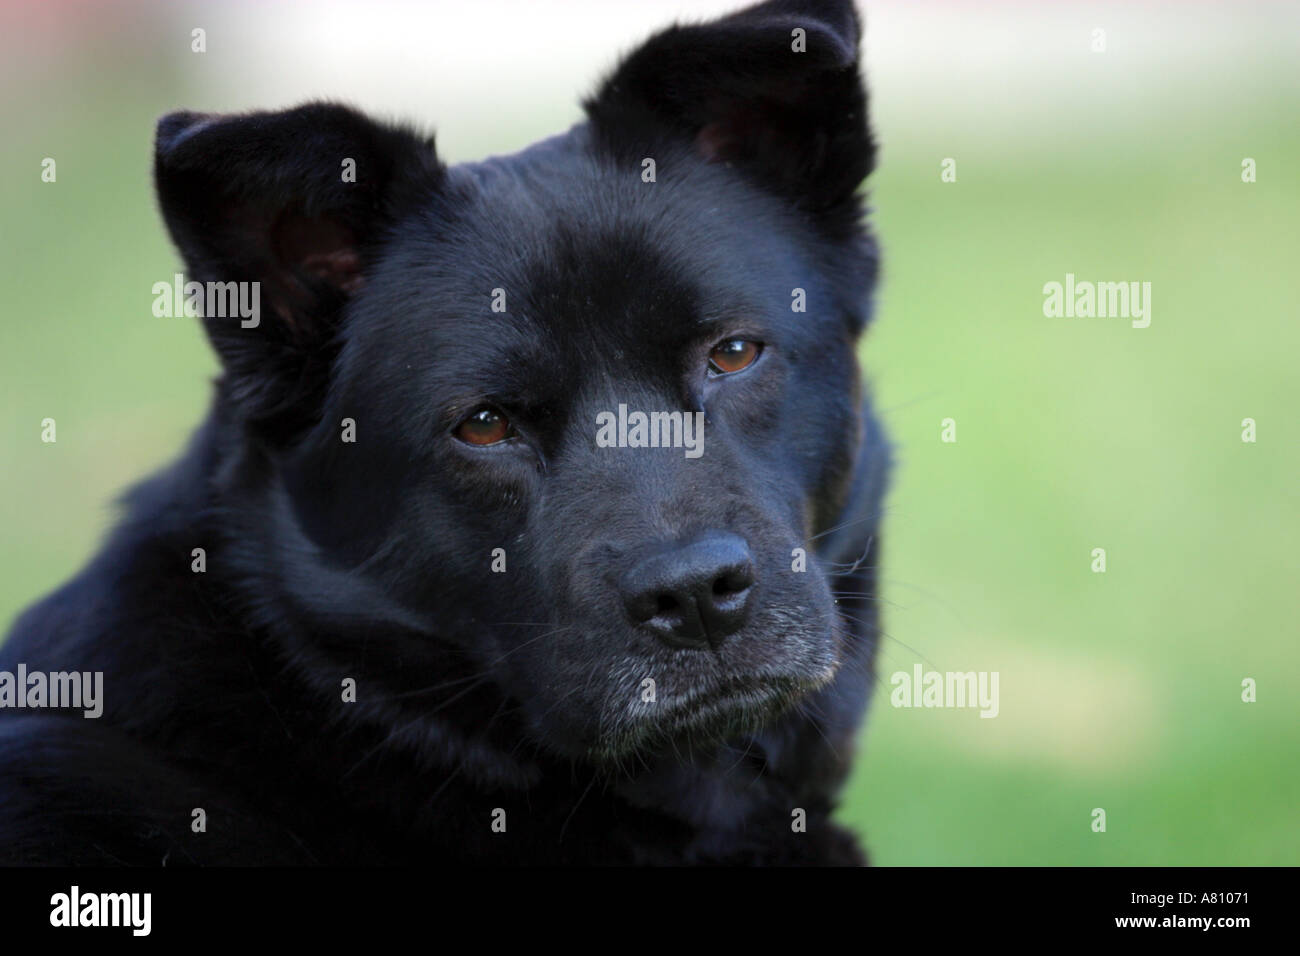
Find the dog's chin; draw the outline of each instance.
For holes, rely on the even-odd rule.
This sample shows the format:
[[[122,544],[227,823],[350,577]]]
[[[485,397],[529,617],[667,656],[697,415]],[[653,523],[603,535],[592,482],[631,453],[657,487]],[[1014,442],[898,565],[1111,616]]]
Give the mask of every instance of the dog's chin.
[[[717,681],[706,681],[657,701],[641,702],[595,740],[586,755],[592,762],[622,765],[629,757],[664,752],[677,753],[685,757],[694,752],[724,744],[735,737],[756,733],[796,707],[802,699],[831,682],[837,670],[833,664],[822,669],[801,675],[761,676],[740,676]]]

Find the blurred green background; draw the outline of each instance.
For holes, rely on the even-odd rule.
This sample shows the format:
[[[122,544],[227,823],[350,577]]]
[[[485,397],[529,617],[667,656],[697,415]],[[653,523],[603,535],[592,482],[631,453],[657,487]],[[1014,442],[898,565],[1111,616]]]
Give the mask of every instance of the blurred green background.
[[[878,864],[1300,864],[1300,644],[1297,640],[1300,308],[1300,136],[1295,5],[867,4],[866,58],[883,161],[868,185],[885,259],[876,320],[861,353],[899,457],[884,535],[884,623],[880,686],[841,817],[863,832]],[[114,497],[175,454],[204,411],[215,363],[193,321],[153,318],[151,285],[178,269],[150,195],[149,166],[153,120],[172,108],[227,110],[284,105],[325,94],[434,126],[450,160],[516,149],[579,118],[576,103],[618,52],[672,17],[727,10],[729,3],[497,3],[465,4],[10,4],[0,8],[0,97],[6,129],[0,160],[0,627],[82,565],[114,518]],[[888,675],[921,661],[927,669],[1000,672],[1000,714],[890,708]],[[1043,317],[1041,286],[1070,272],[1085,280],[1152,282],[1152,323]],[[192,27],[208,30],[208,52],[190,52]],[[39,441],[44,417],[58,420],[57,444]],[[57,159],[57,183],[40,182],[42,158]],[[1258,702],[1241,702],[1242,679],[1258,681]],[[940,442],[942,419],[956,419],[957,442]],[[1107,573],[1090,571],[1095,547],[1107,549]],[[1244,417],[1258,422],[1258,442],[1241,442]],[[1240,181],[1244,157],[1257,161],[1257,183]],[[940,162],[956,159],[957,182],[941,182]],[[1095,807],[1107,810],[1107,833],[1090,829]],[[1094,29],[1105,29],[1106,50],[1094,52]]]

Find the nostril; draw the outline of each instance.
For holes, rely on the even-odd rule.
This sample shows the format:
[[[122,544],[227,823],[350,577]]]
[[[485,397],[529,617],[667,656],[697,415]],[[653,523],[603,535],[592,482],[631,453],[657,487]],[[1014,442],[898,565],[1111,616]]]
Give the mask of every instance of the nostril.
[[[747,567],[742,567],[718,576],[714,581],[714,594],[734,594],[739,591],[743,591],[754,583],[754,571]]]
[[[730,597],[746,590],[753,584],[754,578],[752,568],[747,565],[743,567],[728,570],[714,579],[712,586],[712,592],[715,597],[722,598]]]

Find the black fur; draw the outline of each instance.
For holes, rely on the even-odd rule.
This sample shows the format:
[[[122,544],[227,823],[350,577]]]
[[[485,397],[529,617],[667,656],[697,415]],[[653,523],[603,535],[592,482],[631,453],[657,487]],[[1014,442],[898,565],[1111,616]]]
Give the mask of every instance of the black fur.
[[[429,140],[332,104],[240,116],[168,115],[157,126],[158,200],[192,280],[262,282],[261,325],[210,317],[203,324],[223,364],[210,415],[178,462],[130,492],[125,519],[84,572],[23,615],[0,652],[0,669],[104,671],[105,714],[0,710],[0,861],[31,863],[859,863],[857,840],[829,819],[867,700],[875,642],[876,527],[888,452],[860,388],[854,345],[868,319],[876,253],[862,223],[857,189],[875,161],[857,63],[858,23],[849,0],[774,0],[709,24],[669,29],[632,54],[587,103],[588,121],[516,155],[444,168]],[[670,647],[628,619],[615,591],[647,550],[712,531],[743,537],[757,574],[749,622],[715,649]],[[619,407],[707,412],[704,456],[689,460],[680,449],[597,448],[595,416]],[[485,402],[503,410],[522,437],[473,448],[451,436],[459,420]],[[766,343],[754,366],[722,379],[705,376],[709,347],[731,337]],[[792,571],[793,549],[808,548],[807,573]],[[341,182],[341,161],[356,160],[357,182]],[[207,811],[207,832],[192,832],[192,809]],[[806,30],[807,53],[791,51],[793,29]],[[641,701],[644,678],[656,680],[657,703]],[[191,571],[193,548],[206,549],[206,572]],[[490,571],[494,548],[506,551],[506,573]],[[806,290],[807,312],[791,311],[793,289]],[[506,290],[506,312],[491,311],[492,289]],[[642,158],[654,158],[657,182],[642,181]],[[356,442],[340,441],[342,420],[356,421]],[[357,702],[342,700],[346,678],[357,681]]]

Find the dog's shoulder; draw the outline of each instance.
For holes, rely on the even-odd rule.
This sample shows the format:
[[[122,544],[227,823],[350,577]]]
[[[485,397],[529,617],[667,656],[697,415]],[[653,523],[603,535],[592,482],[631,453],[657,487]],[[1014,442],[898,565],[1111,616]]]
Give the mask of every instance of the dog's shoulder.
[[[251,813],[235,799],[189,777],[119,730],[72,716],[11,715],[0,721],[0,865],[189,865],[274,863],[301,864],[316,862],[290,832]],[[220,830],[220,838],[209,836],[209,830]]]

